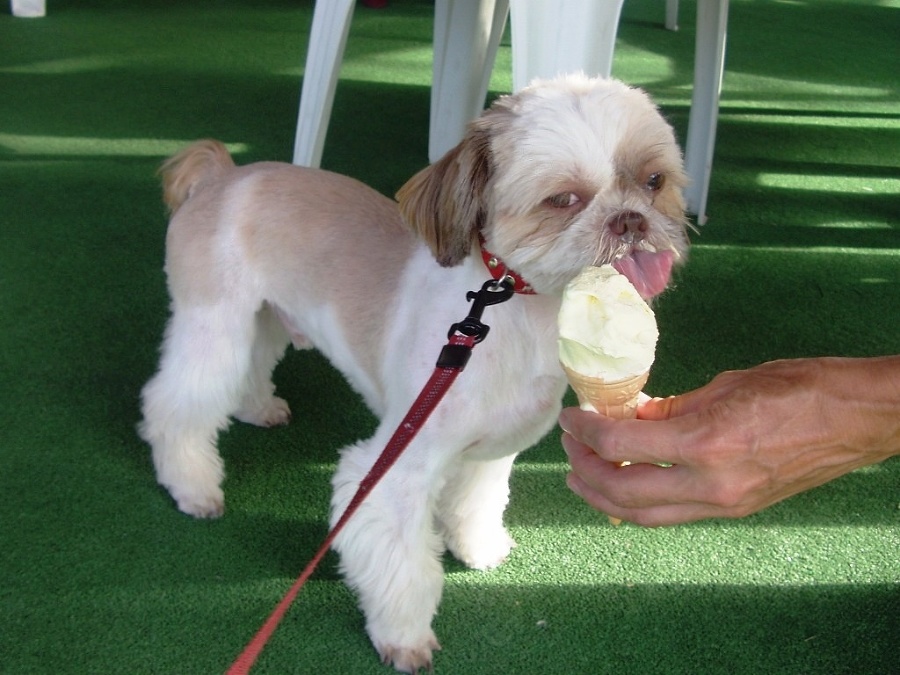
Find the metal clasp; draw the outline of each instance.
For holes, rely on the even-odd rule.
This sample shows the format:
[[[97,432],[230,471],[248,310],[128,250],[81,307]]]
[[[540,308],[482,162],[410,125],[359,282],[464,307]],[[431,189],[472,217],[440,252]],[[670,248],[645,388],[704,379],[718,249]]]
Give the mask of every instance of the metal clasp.
[[[453,324],[448,332],[448,336],[458,333],[474,338],[476,344],[482,341],[488,333],[490,327],[480,320],[484,310],[488,306],[502,303],[510,299],[514,294],[513,282],[509,277],[505,277],[500,280],[491,279],[484,283],[479,291],[469,291],[466,296],[468,301],[473,301],[470,311],[463,321]]]

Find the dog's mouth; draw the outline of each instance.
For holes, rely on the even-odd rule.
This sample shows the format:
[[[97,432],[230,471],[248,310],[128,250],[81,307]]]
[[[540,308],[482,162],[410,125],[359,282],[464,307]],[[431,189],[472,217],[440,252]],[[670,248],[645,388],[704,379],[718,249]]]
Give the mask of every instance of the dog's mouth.
[[[616,259],[612,264],[615,269],[626,277],[645,300],[649,300],[662,292],[668,284],[675,259],[675,253],[670,250],[655,252],[640,250],[632,250],[629,254]]]

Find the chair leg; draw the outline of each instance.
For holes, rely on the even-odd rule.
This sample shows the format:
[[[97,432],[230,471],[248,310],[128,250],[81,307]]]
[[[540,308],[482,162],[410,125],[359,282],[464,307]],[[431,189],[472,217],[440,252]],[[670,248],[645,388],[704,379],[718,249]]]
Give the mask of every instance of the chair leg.
[[[538,2],[534,0],[511,0],[510,16],[512,41],[513,89],[517,91],[525,87],[534,77],[551,78],[563,73],[582,71],[588,75],[609,77],[611,71],[615,41],[623,0],[611,0],[600,2],[593,0],[560,0],[556,2]]]
[[[21,18],[40,18],[46,16],[46,0],[11,0],[11,12],[13,16]]]
[[[435,162],[463,138],[467,123],[479,115],[484,108],[488,85],[508,12],[509,0],[435,0],[433,80],[432,84],[428,156],[430,162]]]
[[[691,182],[685,192],[688,211],[696,215],[699,223],[703,225],[707,221],[706,209],[715,143],[720,94],[724,64],[727,27],[728,0],[698,0],[694,79],[690,117],[685,152],[685,170]]]
[[[301,92],[293,159],[294,164],[315,167],[320,165],[339,72],[348,33],[355,0],[329,0],[315,4]]]
[[[666,0],[666,12],[665,25],[666,29],[673,31],[678,31],[678,18],[679,4],[678,0]]]

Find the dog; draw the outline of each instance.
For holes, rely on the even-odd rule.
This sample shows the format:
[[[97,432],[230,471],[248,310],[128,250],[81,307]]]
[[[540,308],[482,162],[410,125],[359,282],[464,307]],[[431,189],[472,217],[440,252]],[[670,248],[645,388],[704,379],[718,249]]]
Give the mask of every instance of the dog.
[[[288,346],[319,349],[346,378],[381,422],[372,437],[343,448],[332,483],[331,524],[336,521],[433,370],[450,325],[466,314],[466,294],[493,276],[516,279],[520,294],[485,311],[492,331],[431,417],[335,541],[343,577],[358,596],[369,636],[383,661],[406,673],[430,668],[438,643],[431,626],[443,589],[442,553],[447,550],[471,568],[486,569],[502,563],[515,544],[502,523],[513,459],[553,429],[567,384],[557,358],[557,315],[564,286],[586,266],[613,263],[648,300],[666,288],[674,264],[684,259],[688,247],[682,190],[686,182],[675,134],[646,94],[615,80],[572,75],[534,83],[517,94],[501,97],[469,126],[464,139],[444,157],[411,178],[392,201],[352,178],[271,161],[237,167],[221,142],[200,140],[163,164],[164,199],[170,210],[165,269],[172,303],[157,374],[143,387],[140,435],[150,444],[158,482],[168,490],[182,512],[203,519],[223,514],[223,464],[216,447],[217,435],[234,419],[265,427],[289,422],[289,404],[275,395],[270,373]]]

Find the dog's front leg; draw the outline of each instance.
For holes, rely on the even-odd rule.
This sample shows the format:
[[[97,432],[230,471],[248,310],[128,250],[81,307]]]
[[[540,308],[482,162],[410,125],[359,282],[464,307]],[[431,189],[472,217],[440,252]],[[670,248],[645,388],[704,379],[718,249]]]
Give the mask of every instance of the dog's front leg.
[[[515,543],[504,526],[503,517],[509,494],[509,478],[516,454],[512,452],[503,458],[482,460],[462,457],[448,475],[437,505],[437,517],[444,540],[455,557],[471,568],[485,570],[498,566],[506,559]]]
[[[414,673],[431,667],[432,651],[440,648],[430,625],[442,594],[443,570],[440,558],[444,548],[434,526],[434,501],[440,487],[443,460],[440,449],[429,446],[424,434],[419,435],[361,505],[336,540],[335,547],[341,558],[341,571],[348,585],[358,593],[361,610],[365,613],[367,631],[383,662],[402,672]],[[363,478],[384,446],[387,438],[384,425],[373,438],[345,448],[333,481],[332,524],[342,514]]]

